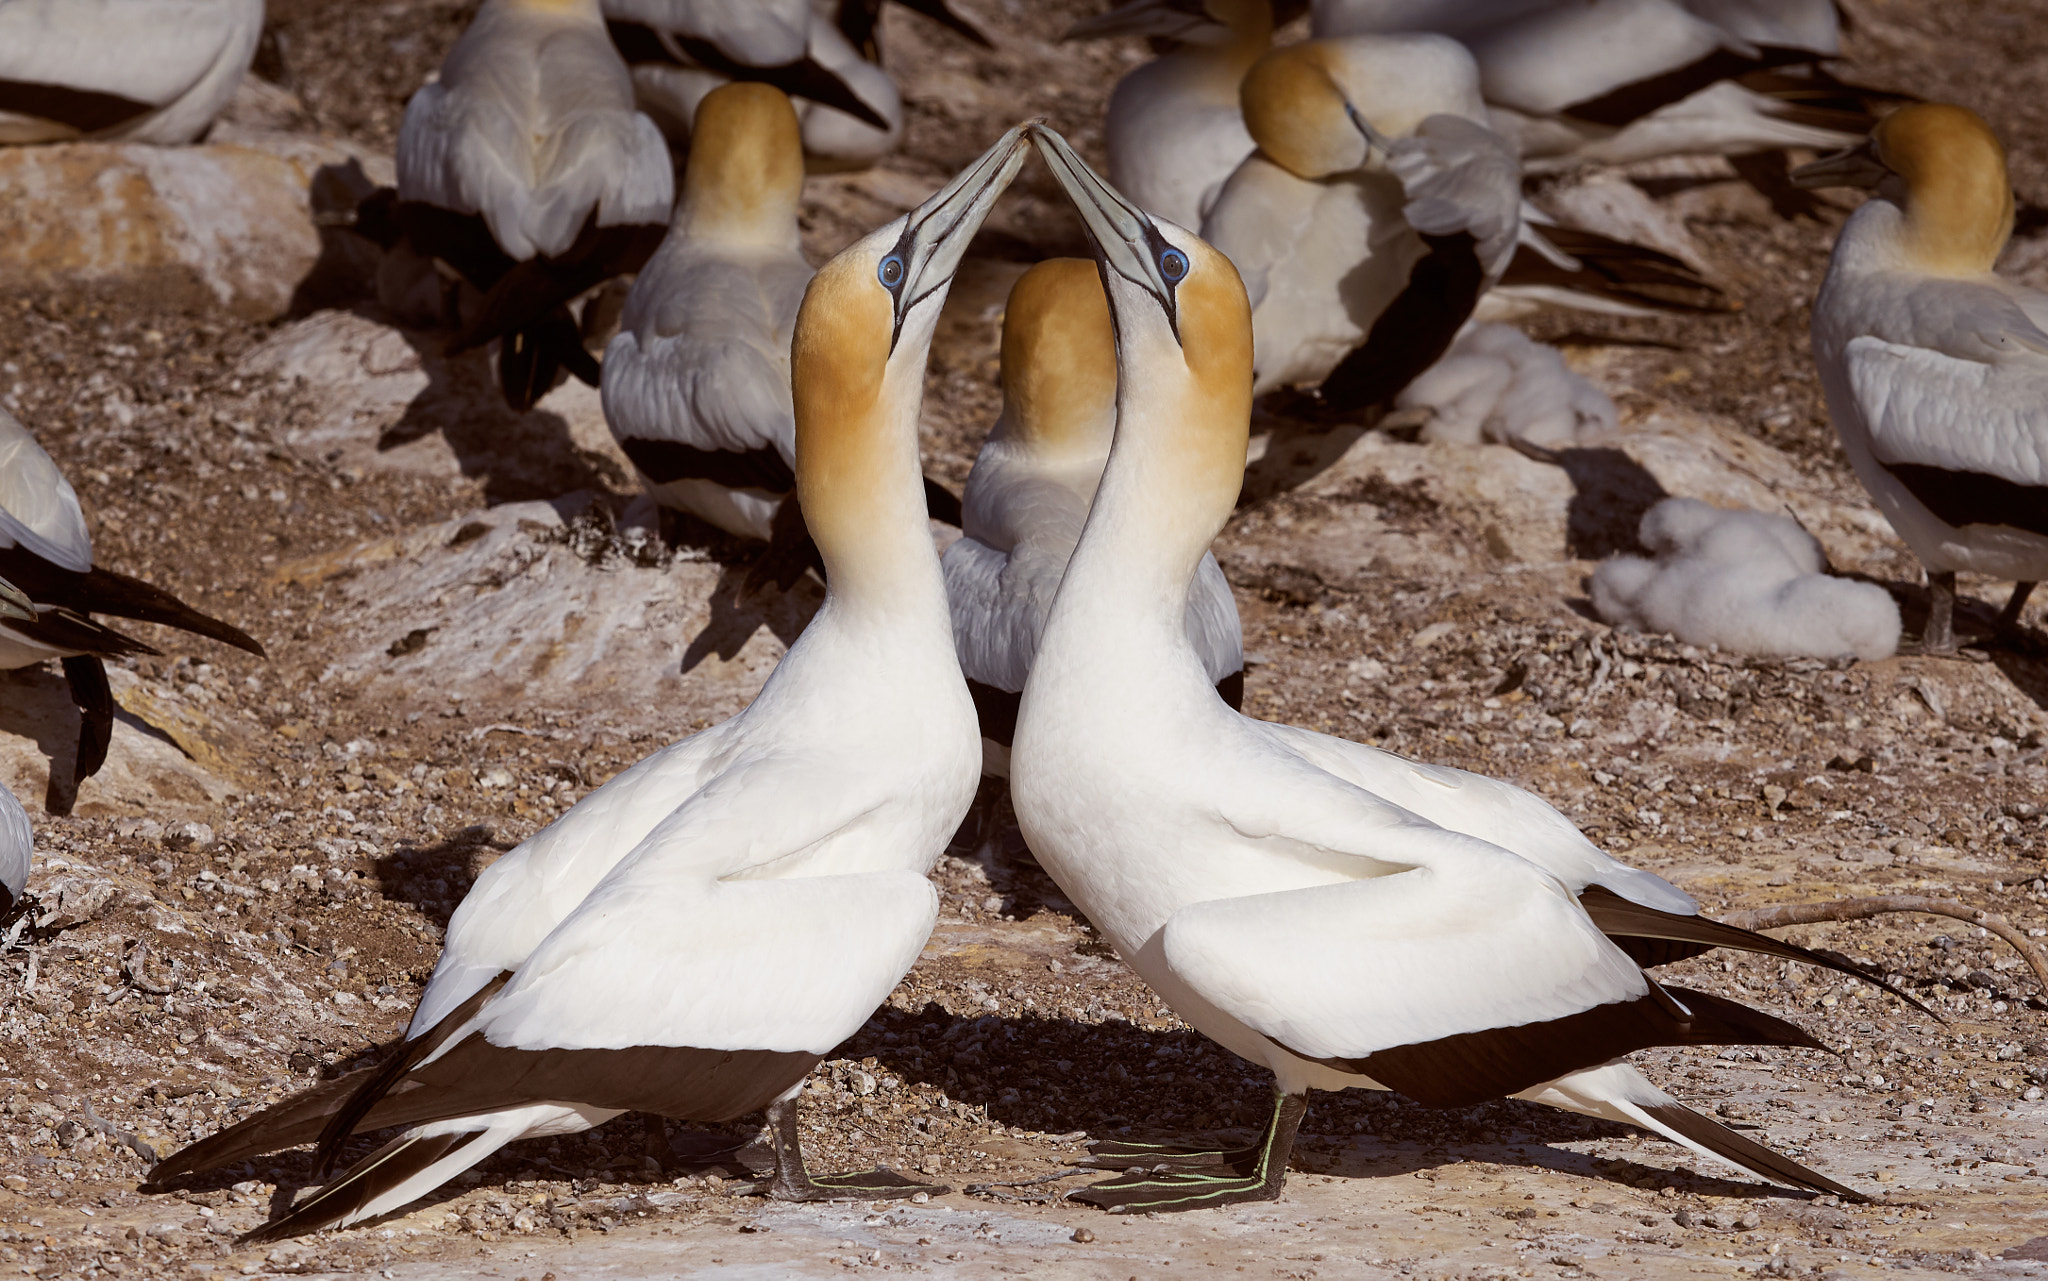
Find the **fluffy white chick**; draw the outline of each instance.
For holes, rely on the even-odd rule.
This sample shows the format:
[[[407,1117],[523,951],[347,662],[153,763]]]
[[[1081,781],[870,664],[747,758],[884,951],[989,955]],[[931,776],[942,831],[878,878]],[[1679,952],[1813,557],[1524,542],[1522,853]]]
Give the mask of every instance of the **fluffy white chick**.
[[[1566,367],[1559,352],[1506,325],[1474,322],[1464,327],[1441,359],[1417,377],[1394,399],[1395,408],[1428,415],[1421,438],[1469,444],[1519,441],[1552,448],[1567,447],[1613,431],[1618,414],[1611,400],[1597,387]]]
[[[1617,557],[1602,564],[1591,577],[1590,594],[1599,616],[1616,627],[1669,633],[1685,643],[1756,655],[1833,657],[1848,653],[1870,662],[1895,654],[1901,631],[1899,610],[1889,594],[1875,585],[1826,576],[1821,545],[1792,520],[1744,509],[1724,510],[1690,498],[1668,498],[1647,511],[1639,528],[1639,539],[1657,558]]]

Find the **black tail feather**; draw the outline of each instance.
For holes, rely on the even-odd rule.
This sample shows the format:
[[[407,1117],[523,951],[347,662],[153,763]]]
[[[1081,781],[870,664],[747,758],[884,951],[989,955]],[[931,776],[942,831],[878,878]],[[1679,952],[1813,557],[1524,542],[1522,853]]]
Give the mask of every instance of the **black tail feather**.
[[[329,1184],[281,1218],[259,1227],[239,1239],[240,1244],[262,1244],[333,1227],[359,1212],[380,1195],[487,1133],[480,1130],[420,1138],[398,1137],[354,1165],[341,1178]]]
[[[1674,1101],[1659,1105],[1640,1105],[1644,1111],[1661,1123],[1695,1143],[1761,1176],[1789,1186],[1834,1195],[1859,1203],[1868,1202],[1870,1198],[1830,1179]]]
[[[142,581],[114,571],[96,567],[85,577],[79,602],[65,602],[82,611],[162,624],[195,633],[259,656],[267,656],[262,644],[236,626],[202,613],[160,589]]]

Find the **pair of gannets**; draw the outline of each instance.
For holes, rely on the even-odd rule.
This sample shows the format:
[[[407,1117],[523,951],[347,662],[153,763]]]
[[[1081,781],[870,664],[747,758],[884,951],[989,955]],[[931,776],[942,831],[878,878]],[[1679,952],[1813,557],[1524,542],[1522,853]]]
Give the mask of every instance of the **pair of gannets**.
[[[451,353],[500,339],[499,380],[507,404],[525,410],[548,391],[562,369],[595,386],[600,373],[566,304],[611,276],[636,271],[660,241],[673,205],[673,172],[665,141],[652,121],[634,109],[632,78],[606,32],[598,0],[486,0],[441,67],[438,80],[419,89],[406,108],[397,145],[397,202],[389,218],[413,254],[442,261],[483,294],[449,345]]]
[[[2013,229],[2014,201],[2001,144],[1981,118],[1959,106],[1919,103],[1885,118],[1863,146],[1794,171],[1799,185],[1868,187],[1876,193],[1851,216],[1838,237],[1812,316],[1812,343],[1832,421],[1857,475],[1892,526],[1926,567],[1933,595],[1922,646],[1937,654],[1955,649],[1952,621],[1956,571],[1965,570],[2017,583],[1998,622],[2016,626],[2033,585],[2048,574],[2048,294],[1996,276],[1994,266]]]
[[[802,252],[798,213],[805,172],[796,114],[784,93],[768,84],[736,82],[715,89],[703,100],[673,225],[627,294],[618,333],[607,348],[601,382],[603,405],[611,430],[657,502],[743,537],[774,541],[794,550],[785,560],[799,575],[809,559],[796,492],[796,432],[790,380],[790,342],[812,269]],[[926,484],[933,516],[959,524],[959,501],[933,481]]]
[[[1495,127],[1515,140],[1529,172],[1549,172],[1589,163],[1619,164],[1677,154],[1737,154],[1784,147],[1838,147],[1850,144],[1874,123],[1871,102],[1895,97],[1847,86],[1818,70],[1817,62],[1840,54],[1839,22],[1833,0],[1785,0],[1765,6],[1745,0],[1327,0],[1314,0],[1311,31],[1318,37],[1428,31],[1454,36],[1476,56]]]
[[[175,626],[263,656],[263,647],[240,629],[201,613],[148,583],[94,565],[90,534],[76,493],[54,462],[19,421],[0,408],[0,581],[8,590],[0,595],[0,671],[60,659],[74,700],[83,714],[71,788],[99,770],[111,742],[114,704],[103,658],[155,654],[160,651],[92,620],[94,613]],[[51,788],[53,803],[68,804],[62,789]]]
[[[937,897],[925,876],[972,801],[980,769],[975,712],[954,657],[943,579],[927,524],[918,449],[919,412],[930,341],[952,277],[974,233],[1024,161],[1024,133],[1015,128],[929,201],[843,250],[812,279],[792,340],[799,496],[828,573],[824,603],[747,710],[628,769],[484,872],[451,920],[444,952],[402,1044],[384,1064],[301,1094],[174,1156],[152,1172],[157,1181],[319,1138],[323,1166],[352,1132],[403,1125],[403,1132],[256,1236],[276,1237],[359,1221],[403,1206],[517,1138],[578,1132],[630,1109],[689,1119],[724,1120],[767,1107],[777,1162],[769,1195],[794,1200],[905,1195],[916,1187],[885,1171],[818,1179],[806,1174],[797,1132],[797,1097],[813,1065],[864,1022],[916,960],[936,918]]]
[[[264,0],[12,0],[0,5],[0,144],[61,142],[79,139],[183,145],[201,137],[235,93],[256,52],[264,19]]]
[[[876,35],[882,0],[603,0],[614,39],[630,64],[640,105],[677,142],[692,138],[697,107],[709,90],[738,78],[773,84],[796,98],[807,165],[817,173],[867,168],[896,146],[904,128],[903,100],[897,86],[882,66]],[[989,39],[941,0],[899,0],[905,5],[981,46],[990,47]]]
[[[1693,900],[1660,878],[1608,859],[1551,807],[1522,789],[1459,771],[1425,766],[1341,739],[1247,718],[1224,706],[1188,636],[1184,615],[1197,568],[1238,498],[1251,408],[1253,331],[1249,301],[1230,261],[1198,237],[1146,214],[1096,177],[1057,136],[1035,126],[1033,139],[1078,208],[1096,246],[1114,320],[1118,418],[1110,458],[1049,616],[1023,694],[1011,760],[1011,799],[1036,858],[1154,990],[1199,1031],[1277,1076],[1275,1107],[1263,1138],[1242,1153],[1193,1153],[1119,1145],[1098,1148],[1098,1163],[1140,1168],[1076,1195],[1117,1210],[1172,1210],[1278,1196],[1309,1088],[1390,1087],[1428,1104],[1462,1105],[1508,1094],[1639,1126],[1778,1181],[1855,1197],[1855,1193],[1676,1103],[1622,1060],[1650,1046],[1726,1043],[1816,1046],[1800,1029],[1728,1000],[1656,983],[1643,967],[1727,945],[1830,965],[1791,946],[1697,917]]]

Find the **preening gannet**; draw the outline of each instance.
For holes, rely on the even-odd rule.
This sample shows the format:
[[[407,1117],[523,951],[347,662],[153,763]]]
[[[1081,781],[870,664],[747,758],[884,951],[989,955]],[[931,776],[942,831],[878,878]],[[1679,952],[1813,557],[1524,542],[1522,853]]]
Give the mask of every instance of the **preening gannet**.
[[[1086,525],[1055,600],[1022,700],[1011,763],[1011,796],[1030,850],[1124,958],[1188,1023],[1278,1078],[1273,1120],[1256,1146],[1237,1154],[1165,1154],[1121,1146],[1105,1162],[1144,1167],[1076,1194],[1117,1210],[1170,1210],[1276,1197],[1309,1088],[1392,1088],[1427,1104],[1460,1105],[1509,1094],[1637,1125],[1794,1186],[1857,1194],[1676,1103],[1621,1060],[1635,1048],[1708,1043],[1816,1045],[1802,1030],[1722,998],[1657,984],[1641,968],[1725,944],[1828,964],[1779,942],[1699,918],[1689,897],[1659,878],[1608,859],[1545,802],[1507,783],[1409,761],[1336,738],[1247,718],[1223,705],[1185,634],[1184,603],[1201,554],[1235,508],[1251,404],[1251,310],[1230,261],[1195,236],[1150,218],[1095,177],[1058,136],[1038,127],[1032,136],[1094,238],[1115,321],[1119,384],[1116,439]]]
[[[1150,213],[1189,228],[1198,227],[1233,171],[1255,148],[1239,104],[1239,86],[1247,71],[1271,46],[1274,18],[1271,0],[1131,0],[1107,13],[1075,23],[1063,39],[1135,35],[1178,41],[1180,46],[1126,74],[1112,90],[1103,131],[1112,181]]]
[[[42,143],[87,139],[176,145],[197,140],[235,93],[254,56],[264,20],[264,0],[12,0],[0,5],[0,144]]]
[[[1512,146],[1489,129],[1472,57],[1449,37],[1421,34],[1309,41],[1275,50],[1256,63],[1242,82],[1243,118],[1259,148],[1238,165],[1201,224],[1201,235],[1235,263],[1253,304],[1255,394],[1291,385],[1316,385],[1333,409],[1385,403],[1443,354],[1483,293],[1503,273],[1515,251],[1521,208],[1520,176]]]
[[[652,120],[634,110],[631,76],[607,35],[597,0],[486,0],[442,66],[438,80],[421,88],[407,105],[398,141],[396,225],[416,252],[443,261],[485,295],[448,346],[456,352],[500,338],[499,377],[508,405],[525,410],[548,391],[563,368],[593,386],[600,376],[566,304],[604,279],[638,270],[661,239],[673,204],[673,173],[665,142]]]
[[[1876,191],[1843,225],[1812,313],[1812,343],[1831,417],[1855,472],[1889,522],[1927,569],[1933,599],[1921,643],[1929,652],[1953,652],[1952,610],[1958,569],[2017,582],[1999,621],[2004,628],[2017,624],[2033,585],[2048,574],[2048,294],[1996,276],[1993,265],[2013,230],[2014,201],[2001,144],[1987,125],[1966,107],[1917,103],[1888,116],[1861,147],[1796,169],[1793,180],[1806,187],[1855,186]]]
[[[104,762],[111,739],[114,702],[102,659],[127,655],[156,655],[159,650],[96,622],[89,616],[98,613],[181,628],[262,656],[265,649],[240,629],[201,613],[152,585],[93,564],[91,538],[75,491],[24,425],[0,408],[0,576],[13,588],[13,604],[0,610],[0,669],[19,668],[59,658],[82,719],[72,781],[75,785],[94,774]]]
[[[796,1099],[812,1066],[867,1018],[915,961],[936,918],[937,898],[925,876],[971,803],[980,774],[976,718],[954,656],[943,581],[926,522],[917,428],[929,344],[953,274],[974,233],[1023,161],[1023,131],[1014,129],[925,204],[850,246],[821,269],[809,288],[793,340],[799,495],[829,572],[823,605],[747,710],[632,767],[485,871],[450,922],[446,947],[402,1045],[385,1064],[301,1094],[172,1157],[151,1174],[156,1181],[319,1138],[325,1160],[352,1131],[407,1126],[396,1138],[256,1235],[265,1239],[355,1222],[403,1206],[516,1138],[577,1132],[631,1109],[699,1120],[731,1119],[766,1106],[778,1165],[768,1195],[793,1200],[906,1195],[917,1187],[886,1171],[818,1178],[806,1174],[796,1130]]]
[[[1110,316],[1095,265],[1080,259],[1054,259],[1034,265],[1014,284],[1004,313],[1001,356],[1004,407],[980,452],[963,492],[963,536],[948,547],[942,559],[960,662],[981,718],[986,773],[1004,775],[1021,691],[1046,617],[1094,495],[1115,429],[1117,374]],[[1243,649],[1236,604],[1213,554],[1203,555],[1184,612],[1189,639],[1219,693],[1233,708],[1242,705]]]
[[[1312,30],[1319,37],[1427,30],[1459,38],[1476,56],[1495,127],[1515,140],[1528,172],[1549,172],[1589,163],[1620,164],[1674,154],[1736,154],[1793,146],[1831,148],[1846,145],[1871,127],[1873,103],[1898,97],[1841,83],[1818,68],[1819,60],[1839,56],[1839,28],[1833,0],[1791,0],[1766,6],[1747,0],[1504,0],[1474,4],[1461,0],[1314,0]]]
[[[802,547],[803,523],[796,503],[795,428],[790,381],[790,338],[812,269],[802,253],[798,214],[805,167],[790,99],[770,85],[742,81],[722,85],[704,98],[672,228],[631,288],[600,380],[604,409],[614,435],[657,501],[741,536]],[[958,524],[958,499],[929,481],[927,494],[934,516]],[[798,575],[814,554],[805,550],[788,558]]]
[[[901,138],[905,120],[900,92],[883,67],[876,32],[882,0],[778,0],[768,5],[746,0],[604,0],[613,37],[632,68],[639,104],[679,143],[689,138],[697,105],[711,88],[737,78],[774,84],[796,98],[807,166],[815,173],[867,168],[895,147]],[[903,0],[907,6],[986,48],[989,39],[940,0]]]

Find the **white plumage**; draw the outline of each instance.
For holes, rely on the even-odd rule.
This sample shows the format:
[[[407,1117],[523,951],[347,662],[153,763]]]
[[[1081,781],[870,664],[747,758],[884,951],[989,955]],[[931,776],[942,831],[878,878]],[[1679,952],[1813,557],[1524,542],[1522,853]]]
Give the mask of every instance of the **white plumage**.
[[[1599,617],[1617,626],[1670,633],[1686,643],[1744,654],[1833,658],[1847,653],[1870,662],[1895,654],[1900,632],[1899,612],[1890,595],[1877,585],[1826,576],[1824,554],[1814,538],[1788,518],[1744,510],[1726,511],[1692,499],[1670,497],[1649,510],[1642,519],[1639,538],[1656,559],[1622,555],[1604,562],[1591,577],[1590,594]]]
[[[1794,174],[1806,186],[1873,186],[1877,194],[1852,215],[1839,236],[1813,312],[1812,341],[1831,416],[1848,459],[1880,510],[1928,570],[1935,597],[1923,641],[1935,653],[1954,648],[1951,614],[1956,570],[2017,581],[2001,623],[2015,625],[2033,583],[2048,575],[2048,295],[1998,277],[1992,268],[2013,227],[2013,202],[2001,145],[1982,120],[1962,107],[1925,103],[1904,108],[1881,123],[1868,144],[1843,157],[1817,162]]]
[[[1615,405],[1604,392],[1566,366],[1560,353],[1507,325],[1469,322],[1438,361],[1415,378],[1394,398],[1395,409],[1427,413],[1421,439],[1467,444],[1520,442],[1561,449],[1613,433],[1619,419]]]
[[[1104,125],[1104,141],[1112,180],[1145,210],[1183,227],[1197,228],[1235,169],[1256,146],[1245,125],[1239,101],[1239,85],[1248,70],[1271,46],[1272,16],[1269,0],[1131,0],[1105,14],[1076,23],[1065,39],[1136,35],[1179,41],[1176,48],[1123,76],[1111,93]]]
[[[1114,433],[1117,380],[1110,318],[1094,263],[1056,258],[1036,265],[1019,278],[1008,299],[1002,333],[1003,409],[979,454],[963,495],[963,536],[947,548],[943,560],[959,661],[980,709],[987,773],[1004,774],[1018,693],[1023,689],[1040,633],[1089,509]],[[1213,554],[1203,556],[1184,612],[1189,639],[1211,678],[1235,705],[1242,700],[1243,648],[1236,604]]]
[[[1427,1102],[1456,1104],[1509,1093],[1603,1116],[1626,1115],[1686,1145],[1805,1187],[1838,1187],[1683,1108],[1618,1060],[1632,1048],[1713,1041],[1814,1045],[1800,1030],[1729,1002],[1654,984],[1623,944],[1640,928],[1664,938],[1755,938],[1697,919],[1690,899],[1658,878],[1607,859],[1543,802],[1514,787],[1238,715],[1216,699],[1183,628],[1182,607],[1198,559],[1235,504],[1250,411],[1250,311],[1230,262],[1196,237],[1144,218],[1041,126],[1033,138],[1080,211],[1103,257],[1116,324],[1119,382],[1117,436],[1083,535],[1066,571],[1025,690],[1012,759],[1011,792],[1022,830],[1037,859],[1142,977],[1199,1031],[1276,1075],[1279,1095],[1265,1138],[1226,1172],[1195,1164],[1158,1172],[1156,1151],[1108,1149],[1131,1172],[1078,1195],[1117,1210],[1178,1209],[1276,1197],[1308,1088],[1391,1087]]]
[[[1615,164],[1685,153],[1737,154],[1771,148],[1842,146],[1870,124],[1858,91],[1826,77],[1813,64],[1839,54],[1839,25],[1832,0],[1796,0],[1768,7],[1737,0],[1525,0],[1474,4],[1448,0],[1315,0],[1311,30],[1319,37],[1428,30],[1456,37],[1473,50],[1496,127],[1516,141],[1529,172],[1550,172],[1589,163]]]
[[[33,832],[26,811],[9,789],[0,785],[0,918],[7,916],[24,893],[30,872],[33,847]],[[0,599],[0,614],[8,609],[5,599]]]
[[[76,491],[22,423],[0,407],[0,551],[18,547],[62,569],[81,574],[92,567],[92,550],[90,536]]]
[[[948,285],[970,238],[1022,162],[1022,132],[1014,130],[929,202],[844,250],[814,280],[794,340],[799,479],[811,530],[829,571],[826,601],[745,711],[632,767],[485,871],[451,920],[443,955],[391,1070],[285,1102],[172,1158],[153,1178],[310,1140],[324,1124],[323,1152],[357,1126],[411,1128],[262,1233],[273,1237],[358,1221],[397,1208],[515,1138],[575,1132],[632,1108],[701,1119],[730,1119],[768,1104],[778,1157],[771,1195],[793,1199],[904,1195],[915,1187],[886,1172],[814,1181],[804,1171],[792,1105],[812,1065],[861,1024],[914,962],[936,917],[937,897],[924,876],[965,813],[977,785],[979,752],[973,709],[954,660],[942,577],[926,524],[916,434],[927,352]]]
[[[264,20],[264,0],[8,0],[0,5],[0,143],[39,143],[83,138],[179,145],[197,140],[235,93],[254,56]]]
[[[674,224],[628,294],[619,331],[606,350],[602,383],[603,405],[612,430],[657,501],[739,535],[768,540],[775,513],[794,486],[794,422],[788,366],[792,330],[812,269],[802,253],[797,216],[804,166],[794,110],[785,96],[770,86],[741,82],[717,89],[704,101]]]

